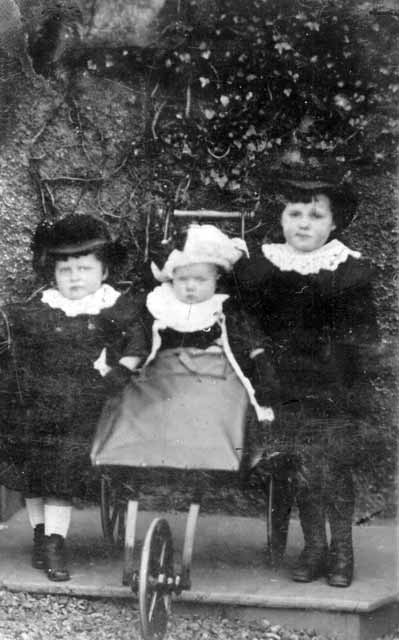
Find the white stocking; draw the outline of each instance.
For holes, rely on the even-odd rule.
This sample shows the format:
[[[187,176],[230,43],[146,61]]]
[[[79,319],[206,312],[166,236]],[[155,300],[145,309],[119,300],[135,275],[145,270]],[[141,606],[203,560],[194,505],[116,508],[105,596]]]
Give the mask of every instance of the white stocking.
[[[45,519],[44,508],[44,500],[40,497],[34,498],[25,498],[27,512],[29,521],[33,529],[39,524],[43,524]]]
[[[52,534],[58,534],[65,538],[67,535],[71,519],[72,506],[64,503],[60,504],[53,504],[55,503],[47,504],[46,502],[44,511],[45,515],[45,535],[48,536]]]

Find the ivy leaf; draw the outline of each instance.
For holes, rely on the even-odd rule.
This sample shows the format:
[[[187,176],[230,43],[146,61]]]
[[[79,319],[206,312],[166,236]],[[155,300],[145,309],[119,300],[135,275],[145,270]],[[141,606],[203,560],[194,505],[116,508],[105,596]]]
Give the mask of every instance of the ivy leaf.
[[[220,188],[224,188],[226,185],[228,181],[228,177],[224,174],[220,174],[213,169],[212,169],[210,173],[210,175],[214,181]]]
[[[336,106],[344,110],[345,111],[350,111],[352,108],[352,106],[348,99],[343,95],[342,94],[338,94],[334,96],[334,102]]]
[[[201,76],[200,76],[199,80],[202,88],[206,87],[210,82],[209,78],[208,78]]]
[[[185,141],[183,147],[182,152],[183,154],[188,155],[192,157],[193,155],[193,154],[190,148],[186,142]]]
[[[316,22],[314,22],[309,21],[305,23],[305,26],[311,31],[319,31],[320,29],[320,24]]]
[[[287,51],[292,49],[291,45],[288,44],[290,43],[284,42],[277,42],[274,46],[274,48],[278,50],[279,54],[281,55],[283,51]]]
[[[230,191],[235,191],[240,189],[242,184],[237,181],[233,180],[229,182],[228,187]]]
[[[242,137],[245,139],[250,137],[252,136],[256,136],[257,134],[257,132],[254,126],[252,125],[250,125],[243,135]]]

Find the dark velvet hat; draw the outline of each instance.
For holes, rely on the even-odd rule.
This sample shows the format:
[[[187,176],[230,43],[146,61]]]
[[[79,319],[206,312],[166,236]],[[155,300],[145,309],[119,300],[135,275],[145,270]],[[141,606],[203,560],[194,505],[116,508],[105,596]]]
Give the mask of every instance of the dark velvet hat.
[[[352,184],[351,173],[335,161],[331,159],[320,161],[314,157],[305,157],[301,154],[299,163],[281,160],[267,175],[263,185],[265,192],[283,200],[293,202],[307,201],[317,194],[325,194],[330,200],[335,222],[339,231],[344,229],[351,223],[355,216],[357,208],[357,198],[354,192]]]
[[[31,246],[33,254],[33,267],[38,272],[43,272],[50,261],[87,254],[94,252],[101,254],[101,258],[107,266],[111,267],[118,262],[122,262],[125,257],[125,251],[116,236],[112,234],[105,223],[100,219],[88,214],[70,214],[54,222],[43,222],[38,225],[33,238]]]

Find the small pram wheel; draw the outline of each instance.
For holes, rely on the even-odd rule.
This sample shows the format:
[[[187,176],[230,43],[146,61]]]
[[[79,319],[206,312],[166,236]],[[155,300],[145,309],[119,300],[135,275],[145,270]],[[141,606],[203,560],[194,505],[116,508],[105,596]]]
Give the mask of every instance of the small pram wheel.
[[[139,581],[139,605],[142,636],[146,640],[160,640],[165,636],[171,604],[171,594],[173,590],[174,579],[173,572],[173,546],[170,528],[167,521],[161,518],[155,518],[151,524],[145,538],[141,558]]]
[[[286,549],[288,534],[290,515],[293,502],[293,491],[289,476],[284,472],[272,474],[266,479],[267,521],[266,527],[267,533],[267,563],[274,567],[278,567],[281,563]]]
[[[101,519],[102,529],[105,541],[111,545],[123,545],[125,530],[126,501],[122,497],[117,489],[113,485],[112,481],[109,476],[103,475],[101,479]]]

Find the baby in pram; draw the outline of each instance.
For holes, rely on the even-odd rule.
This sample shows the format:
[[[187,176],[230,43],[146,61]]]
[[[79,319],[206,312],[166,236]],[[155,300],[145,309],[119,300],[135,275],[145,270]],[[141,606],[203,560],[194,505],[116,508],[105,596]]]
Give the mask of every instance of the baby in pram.
[[[240,469],[243,455],[245,427],[248,405],[252,406],[260,423],[271,422],[274,417],[271,405],[276,392],[275,381],[264,343],[264,335],[247,316],[236,300],[227,294],[216,292],[221,271],[228,272],[247,249],[241,239],[228,237],[213,225],[191,225],[183,250],[173,250],[161,271],[153,264],[154,277],[160,282],[147,296],[148,321],[152,328],[152,348],[144,366],[125,388],[121,395],[104,410],[92,451],[93,464],[226,470],[233,471]]]

